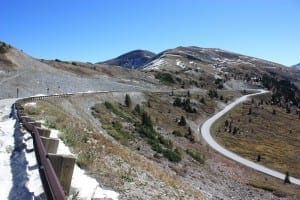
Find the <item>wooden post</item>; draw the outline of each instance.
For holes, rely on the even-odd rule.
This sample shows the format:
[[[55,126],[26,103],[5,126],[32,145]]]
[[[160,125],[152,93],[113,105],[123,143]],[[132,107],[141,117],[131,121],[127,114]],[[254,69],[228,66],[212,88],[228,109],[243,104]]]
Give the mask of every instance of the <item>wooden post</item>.
[[[31,124],[36,127],[41,127],[41,123],[40,122],[36,122],[35,121],[31,122],[28,122]]]
[[[51,131],[47,129],[37,128],[39,135],[43,137],[49,138],[50,136]]]
[[[58,147],[59,143],[59,140],[55,138],[42,137],[41,135],[41,139],[43,143],[47,153],[49,153],[56,154],[57,152]]]
[[[34,122],[34,120],[29,117],[25,116],[26,117],[22,117],[24,118],[26,122]]]
[[[75,157],[71,155],[62,155],[52,154],[48,154],[48,156],[50,160],[58,178],[64,190],[66,195],[68,195],[69,194],[72,178],[75,162]]]

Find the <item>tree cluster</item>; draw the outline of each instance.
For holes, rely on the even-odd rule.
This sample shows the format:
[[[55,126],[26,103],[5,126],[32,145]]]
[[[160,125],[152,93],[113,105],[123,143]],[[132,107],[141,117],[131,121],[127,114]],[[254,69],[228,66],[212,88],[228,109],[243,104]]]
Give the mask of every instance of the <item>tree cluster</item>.
[[[218,98],[218,94],[217,90],[209,90],[208,92],[208,96],[211,98]]]
[[[264,75],[262,79],[262,83],[267,89],[272,91],[272,100],[273,104],[278,104],[283,102],[284,103],[292,102],[294,105],[298,105],[298,104],[300,100],[300,92],[298,88],[292,83],[288,80],[284,79],[281,79],[281,80],[268,75]]]
[[[173,104],[175,106],[180,107],[184,110],[189,113],[196,113],[197,111],[196,109],[192,107],[191,102],[189,98],[181,100],[178,96],[174,101]]]

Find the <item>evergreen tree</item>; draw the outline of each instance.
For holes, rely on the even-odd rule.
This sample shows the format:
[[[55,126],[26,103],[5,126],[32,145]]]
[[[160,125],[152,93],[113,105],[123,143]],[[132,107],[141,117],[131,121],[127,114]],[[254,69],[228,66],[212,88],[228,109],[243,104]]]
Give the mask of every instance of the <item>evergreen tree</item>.
[[[127,93],[125,96],[125,104],[128,108],[131,107],[131,103],[132,105],[131,100],[131,99],[129,95]]]
[[[134,109],[134,112],[137,114],[141,114],[141,109],[139,104],[137,104]]]
[[[174,100],[173,105],[179,107],[180,107],[182,103],[180,98],[178,97]]]
[[[291,183],[289,177],[289,172],[286,172],[286,177],[285,175],[284,183]]]
[[[180,126],[185,126],[186,124],[186,120],[184,116],[181,116],[179,123]]]
[[[151,129],[152,131],[153,129],[153,124],[151,118],[146,111],[143,111],[141,118],[142,116],[142,125],[146,127]]]

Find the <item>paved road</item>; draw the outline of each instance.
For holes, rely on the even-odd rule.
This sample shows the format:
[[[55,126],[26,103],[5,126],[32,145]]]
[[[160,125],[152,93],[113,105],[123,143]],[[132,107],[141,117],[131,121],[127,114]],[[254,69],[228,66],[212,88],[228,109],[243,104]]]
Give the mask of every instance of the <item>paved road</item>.
[[[214,149],[225,156],[242,164],[253,169],[264,173],[280,179],[284,180],[285,176],[286,175],[282,173],[271,169],[256,163],[248,160],[226,149],[217,143],[211,135],[210,131],[212,124],[227,112],[240,103],[247,100],[249,96],[253,96],[264,93],[266,93],[269,91],[262,90],[258,90],[259,92],[252,94],[246,95],[239,98],[232,103],[228,105],[222,110],[210,118],[206,121],[204,123],[201,128],[201,133],[206,142]],[[300,180],[293,177],[290,177],[290,181],[296,185],[300,185]]]

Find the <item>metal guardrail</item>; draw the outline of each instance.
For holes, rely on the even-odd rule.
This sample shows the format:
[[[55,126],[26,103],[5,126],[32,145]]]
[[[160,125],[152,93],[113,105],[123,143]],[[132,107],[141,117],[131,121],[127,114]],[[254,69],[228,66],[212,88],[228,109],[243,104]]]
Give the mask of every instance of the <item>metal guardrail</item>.
[[[27,131],[30,132],[33,138],[35,151],[37,160],[38,161],[40,174],[47,199],[52,200],[66,200],[67,198],[56,174],[43,144],[38,130],[37,127],[30,123],[26,121],[26,120],[22,115],[22,107],[20,102],[24,103],[26,101],[34,100],[31,98],[26,98],[28,99],[23,99],[18,101],[15,103],[15,107],[17,111],[17,115],[19,120]]]
[[[27,102],[42,100],[46,100],[52,98],[63,98],[75,95],[75,94],[56,94],[57,95],[38,96],[25,98],[17,100],[13,107],[17,110],[17,116],[19,120],[27,131],[30,132],[33,138],[35,151],[37,160],[38,161],[40,174],[47,199],[52,200],[67,200],[67,197],[59,180],[55,172],[41,139],[37,127],[30,123],[26,121],[26,118],[24,118],[23,113],[24,107],[21,105]],[[91,94],[104,93],[108,93],[108,91],[95,91],[97,92],[77,93],[77,94],[86,95]]]

